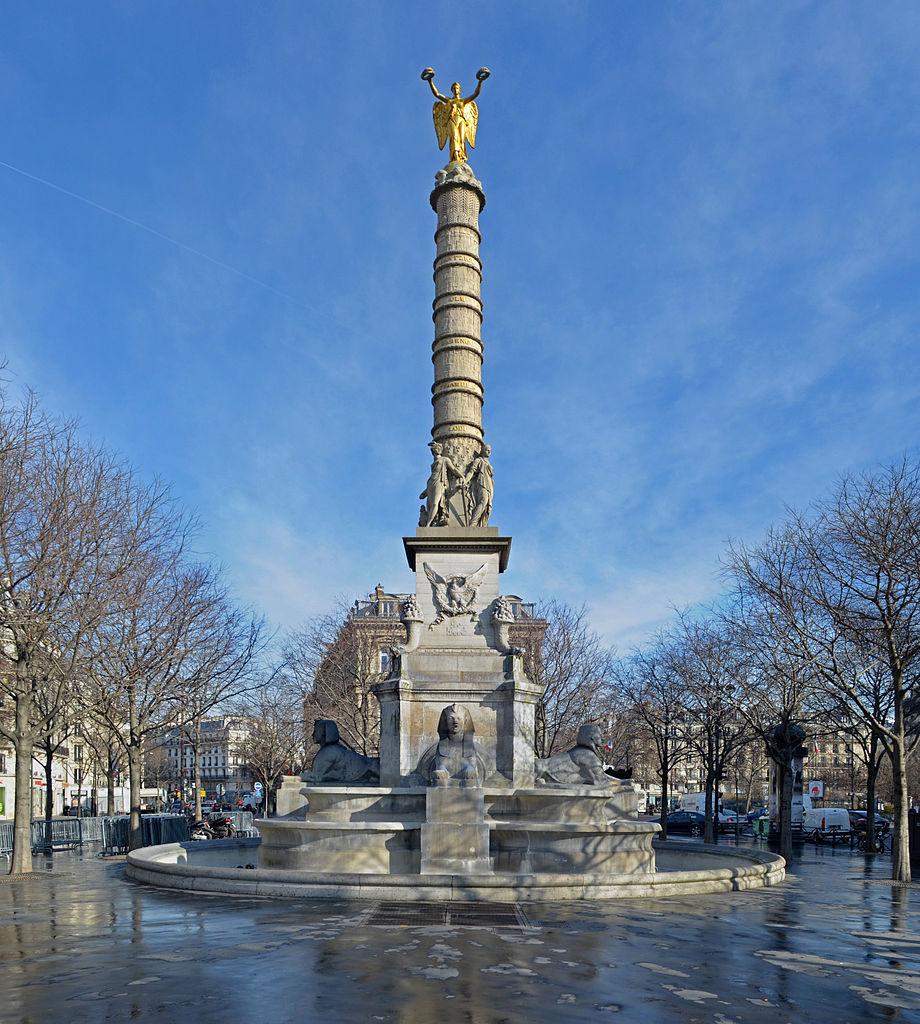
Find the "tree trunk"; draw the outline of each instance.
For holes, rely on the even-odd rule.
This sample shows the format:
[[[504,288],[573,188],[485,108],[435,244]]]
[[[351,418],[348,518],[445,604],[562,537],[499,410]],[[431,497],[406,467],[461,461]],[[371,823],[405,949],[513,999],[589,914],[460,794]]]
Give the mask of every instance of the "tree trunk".
[[[713,793],[715,786],[715,781],[711,773],[707,772],[705,787],[705,808],[704,841],[707,843],[713,843],[715,838],[715,832],[713,818]]]
[[[745,814],[750,813],[751,809],[754,784],[754,768],[752,763],[749,773],[748,771],[748,780],[747,791],[745,801]]]
[[[53,765],[53,754],[47,746],[44,751],[44,761],[43,768],[45,777],[46,785],[44,816],[48,831],[50,835],[50,823],[53,816],[54,794]]]
[[[201,717],[196,717],[194,724],[194,734],[189,738],[193,751],[193,769],[192,776],[194,780],[194,794],[195,820],[202,821],[201,777],[200,758],[201,730]]]
[[[15,784],[14,831],[11,873],[16,874],[29,873],[32,869],[31,838],[32,795],[31,772],[31,761],[33,742],[31,735],[25,740],[18,729],[18,734],[14,746],[16,762],[15,767]]]
[[[899,742],[894,743],[890,753],[893,781],[895,821],[895,828],[892,840],[892,879],[896,881],[911,882],[911,872],[909,848],[909,822],[908,813],[909,809],[906,764],[902,734]]]
[[[667,753],[662,756],[661,767],[661,804],[660,819],[661,828],[660,839],[667,840],[667,819],[669,800],[669,759]]]
[[[791,766],[779,765],[780,777],[779,837],[780,855],[788,861],[792,858],[793,846],[792,811],[794,774]]]
[[[140,816],[140,797],[141,779],[140,775],[141,761],[141,753],[139,747],[131,746],[127,751],[129,778],[129,791],[130,795],[129,850],[133,851],[143,846]]]
[[[107,788],[107,813],[110,817],[115,814],[115,772],[114,755],[110,749],[107,756],[106,778]]]
[[[869,753],[867,761],[867,812],[865,846],[866,855],[877,853],[877,849],[875,828],[876,784],[879,768],[877,755],[878,737],[874,730],[870,738]]]

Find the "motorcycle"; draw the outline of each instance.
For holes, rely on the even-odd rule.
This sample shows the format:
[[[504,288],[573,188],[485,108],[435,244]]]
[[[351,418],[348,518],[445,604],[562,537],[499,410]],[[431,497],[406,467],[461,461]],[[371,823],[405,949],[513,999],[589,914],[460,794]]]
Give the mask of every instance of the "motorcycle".
[[[231,818],[222,817],[213,820],[197,821],[190,826],[190,840],[204,840],[234,838],[236,834]]]
[[[221,817],[216,819],[211,819],[210,824],[213,835],[215,839],[234,838],[236,834],[233,825],[233,820],[229,817]]]

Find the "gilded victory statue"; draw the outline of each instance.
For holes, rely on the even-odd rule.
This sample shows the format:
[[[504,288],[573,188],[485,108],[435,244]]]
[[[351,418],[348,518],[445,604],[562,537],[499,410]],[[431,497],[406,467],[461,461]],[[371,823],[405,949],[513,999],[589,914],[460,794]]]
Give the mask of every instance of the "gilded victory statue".
[[[430,66],[421,73],[422,80],[427,81],[436,100],[433,109],[433,118],[440,149],[444,148],[445,142],[450,141],[450,162],[467,163],[466,143],[475,148],[476,131],[478,120],[478,110],[475,100],[479,95],[483,82],[491,75],[488,68],[480,68],[476,75],[478,82],[476,89],[469,97],[461,97],[461,85],[456,82],[451,85],[452,95],[448,97],[439,93],[433,83],[434,71]]]

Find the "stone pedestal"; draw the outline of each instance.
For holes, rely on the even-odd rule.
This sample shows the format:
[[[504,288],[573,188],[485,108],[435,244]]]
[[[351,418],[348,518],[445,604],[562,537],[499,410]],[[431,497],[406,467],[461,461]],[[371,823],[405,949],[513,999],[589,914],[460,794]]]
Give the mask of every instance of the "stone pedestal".
[[[478,787],[429,787],[426,796],[426,822],[421,826],[420,835],[421,862],[421,874],[468,874],[489,873],[492,869],[489,854],[489,827],[484,820],[484,790]]]
[[[426,785],[429,781],[414,774],[422,755],[436,741],[439,718],[444,707],[455,703],[465,706],[473,719],[475,745],[485,764],[484,784],[491,787],[530,788],[534,782],[534,744],[535,710],[543,689],[526,677],[522,656],[500,651],[491,617],[501,590],[499,576],[507,564],[511,538],[501,536],[497,527],[440,527],[418,529],[414,537],[403,538],[408,561],[416,576],[416,602],[421,621],[417,646],[397,652],[388,678],[372,687],[380,705],[380,781],[382,786]]]
[[[282,784],[276,794],[276,814],[281,818],[303,810],[307,805],[307,799],[301,792],[304,785],[301,776],[285,776],[282,780]]]

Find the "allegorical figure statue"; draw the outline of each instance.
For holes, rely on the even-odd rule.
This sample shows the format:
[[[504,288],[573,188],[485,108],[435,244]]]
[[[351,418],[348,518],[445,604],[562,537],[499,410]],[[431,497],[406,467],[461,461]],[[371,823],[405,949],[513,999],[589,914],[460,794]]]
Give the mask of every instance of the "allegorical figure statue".
[[[461,84],[454,82],[451,88],[452,95],[448,97],[439,93],[433,84],[434,72],[429,66],[420,74],[423,80],[427,81],[437,101],[433,108],[433,118],[440,149],[444,148],[445,142],[450,141],[450,162],[467,163],[466,143],[475,148],[478,109],[475,100],[479,94],[483,83],[490,75],[488,68],[480,68],[476,75],[478,82],[476,89],[469,97],[461,97]]]
[[[428,499],[421,511],[419,525],[425,527],[447,525],[449,518],[450,475],[462,481],[463,475],[449,458],[442,454],[442,446],[435,440],[429,444],[433,458],[430,475],[426,488],[418,497]]]
[[[317,719],[314,724],[313,737],[314,742],[320,744],[320,749],[314,757],[312,768],[313,784],[343,783],[348,784],[364,783],[375,784],[379,782],[379,757],[366,757],[344,745],[341,741],[337,724],[331,720]]]
[[[473,459],[468,469],[465,481],[469,491],[470,509],[468,515],[468,526],[487,527],[491,512],[493,493],[493,472],[489,459],[491,447],[483,442],[479,455]]]
[[[438,742],[421,757],[417,771],[425,783],[436,786],[458,785],[462,787],[473,787],[481,785],[484,773],[482,762],[475,748],[473,739],[474,728],[471,714],[467,708],[458,704],[451,704],[442,710],[438,725]]]
[[[600,753],[603,738],[600,726],[596,724],[585,723],[579,727],[575,746],[563,753],[543,759],[535,759],[535,780],[538,785],[571,786],[611,786],[611,778],[605,772]]]

